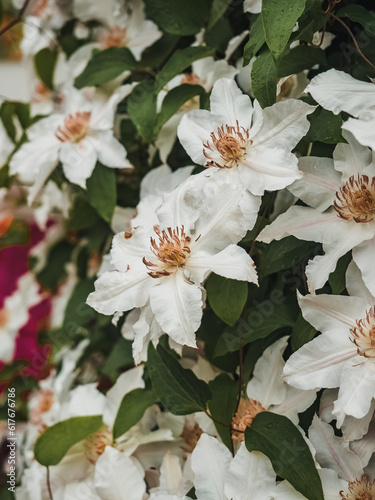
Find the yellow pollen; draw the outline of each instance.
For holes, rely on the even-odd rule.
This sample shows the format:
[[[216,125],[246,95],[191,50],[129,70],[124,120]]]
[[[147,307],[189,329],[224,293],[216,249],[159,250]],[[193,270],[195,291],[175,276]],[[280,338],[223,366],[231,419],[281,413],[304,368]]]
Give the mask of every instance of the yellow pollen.
[[[258,401],[251,399],[246,400],[241,400],[237,410],[232,419],[232,439],[240,442],[244,441],[244,433],[247,427],[249,427],[257,414],[266,411],[264,407]]]
[[[181,434],[181,436],[184,441],[184,446],[181,446],[183,450],[188,453],[192,453],[200,438],[203,432],[199,425],[195,424],[194,426],[189,426],[185,425]]]
[[[334,202],[334,207],[340,218],[349,221],[354,221],[358,223],[362,223],[371,222],[375,215],[375,176],[370,180],[367,175],[363,175],[356,178],[353,175],[336,194],[336,198]]]
[[[77,112],[69,115],[65,118],[63,126],[59,126],[56,132],[56,137],[62,142],[66,142],[77,143],[86,137],[89,130],[91,114],[90,112]]]
[[[235,127],[226,125],[218,128],[216,134],[213,131],[210,135],[210,140],[203,144],[203,155],[209,160],[206,165],[206,167],[215,166],[221,168],[231,168],[238,165],[238,164],[244,157],[246,155],[247,145],[252,143],[249,139],[249,131],[239,125],[238,120]]]
[[[148,274],[154,278],[159,278],[164,276],[168,276],[174,272],[179,268],[184,267],[190,254],[190,244],[191,238],[185,234],[184,226],[180,226],[182,227],[173,229],[169,227],[165,230],[161,231],[158,227],[153,228],[158,238],[159,239],[150,238],[151,244],[150,248],[153,253],[158,259],[157,263],[149,261],[143,258],[143,262],[150,271]]]
[[[84,446],[87,459],[92,463],[95,464],[99,458],[104,452],[107,445],[112,445],[113,441],[111,432],[108,427],[103,427],[103,428],[92,434],[86,438]]]
[[[375,306],[373,306],[367,313],[365,317],[361,319],[356,321],[357,326],[350,329],[352,336],[350,340],[356,345],[358,354],[367,358],[375,358]]]
[[[126,29],[122,28],[118,26],[113,26],[102,35],[99,41],[101,49],[106,49],[112,47],[122,47],[126,45]]]
[[[340,491],[340,496],[342,500],[375,500],[375,481],[370,481],[369,475],[363,474],[360,479],[355,481],[349,482],[348,488],[349,492],[345,495],[343,491]]]

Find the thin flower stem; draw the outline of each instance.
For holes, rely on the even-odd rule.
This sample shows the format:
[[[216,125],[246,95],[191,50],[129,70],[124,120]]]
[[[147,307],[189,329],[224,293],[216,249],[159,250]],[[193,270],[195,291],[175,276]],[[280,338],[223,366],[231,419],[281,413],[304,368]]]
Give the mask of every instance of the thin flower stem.
[[[217,420],[206,410],[204,413],[215,423],[222,426],[229,428],[230,428],[230,425],[224,423]]]
[[[9,23],[2,29],[0,31],[0,36],[1,36],[23,20],[23,15],[27,8],[31,0],[25,0],[21,8],[18,13],[17,17]]]
[[[46,478],[48,492],[50,499],[50,500],[54,500],[53,497],[50,481],[50,471],[48,465],[47,467],[47,471]]]
[[[337,21],[341,24],[348,33],[352,39],[355,46],[358,52],[363,59],[374,69],[375,69],[375,65],[366,57],[360,49],[358,44],[354,35],[350,29],[341,19],[331,12],[327,13]]]

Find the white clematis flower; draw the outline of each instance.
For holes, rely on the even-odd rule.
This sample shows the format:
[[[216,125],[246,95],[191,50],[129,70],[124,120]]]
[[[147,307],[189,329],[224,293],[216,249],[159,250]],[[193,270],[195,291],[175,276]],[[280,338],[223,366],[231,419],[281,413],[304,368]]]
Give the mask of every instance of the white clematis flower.
[[[91,102],[84,100],[81,93],[72,90],[71,97],[68,101],[65,115],[61,113],[55,114],[39,121],[28,130],[29,141],[22,146],[11,159],[10,166],[11,175],[18,174],[22,182],[33,185],[29,193],[29,202],[33,201],[48,177],[57,165],[61,161],[65,176],[69,181],[86,189],[86,181],[91,175],[98,161],[111,168],[127,168],[131,167],[126,157],[126,150],[113,135],[113,126],[114,116],[117,104],[130,92],[131,86],[125,85],[117,90],[109,99],[99,94]]]
[[[300,389],[329,388],[339,388],[338,397],[334,404],[333,414],[337,419],[337,424],[340,428],[347,415],[360,419],[368,415],[375,393],[375,353],[374,342],[375,320],[375,299],[368,292],[357,269],[351,267],[347,274],[347,287],[351,296],[319,295],[299,295],[298,299],[304,318],[323,333],[303,346],[288,359],[283,374],[286,381],[293,386]]]
[[[259,205],[259,199],[244,192],[240,192],[230,185],[215,185],[215,196],[207,196],[202,204],[202,197],[196,200],[197,208],[186,202],[191,179],[174,191],[156,214],[146,209],[144,217],[138,215],[139,225],[130,233],[120,233],[114,237],[111,254],[116,271],[104,273],[96,282],[96,289],[88,298],[87,303],[98,311],[108,315],[144,306],[150,301],[151,310],[162,330],[178,343],[195,347],[195,333],[200,324],[202,315],[202,283],[212,271],[224,277],[253,282],[257,281],[256,271],[252,260],[244,250],[235,245],[246,233],[247,224],[254,226]],[[243,217],[240,205],[247,214],[247,218]],[[205,179],[201,178],[201,182],[208,187]],[[202,190],[201,196],[209,193]]]
[[[293,206],[260,233],[258,240],[267,243],[291,235],[303,240],[321,242],[326,255],[315,257],[306,268],[309,290],[313,293],[325,284],[331,272],[335,270],[338,259],[353,249],[353,258],[361,270],[366,285],[375,295],[375,278],[372,267],[372,263],[375,250],[375,165],[371,151],[367,148],[360,145],[347,131],[344,135],[349,144],[338,144],[334,152],[333,159],[308,157],[300,159],[299,166],[304,176],[289,187],[290,191],[311,207]]]
[[[307,87],[305,91],[310,93],[317,102],[326,109],[331,111],[338,115],[342,110],[356,118],[349,118],[343,125],[343,129],[352,133],[361,144],[375,149],[375,138],[373,132],[375,125],[375,85],[371,82],[364,82],[356,79],[344,72],[332,69],[315,77]]]
[[[308,390],[302,391],[288,385],[281,377],[285,362],[282,355],[287,345],[288,337],[283,337],[267,348],[257,362],[254,369],[253,376],[247,386],[247,395],[249,399],[241,401],[238,409],[232,420],[232,438],[240,441],[244,441],[244,432],[247,427],[251,425],[252,421],[258,413],[265,411],[269,411],[277,414],[287,416],[296,426],[298,423],[298,413],[302,413],[314,402],[316,395],[316,390]]]
[[[184,115],[179,126],[178,135],[182,144],[194,162],[209,167],[210,171],[245,189],[256,195],[262,195],[265,190],[277,190],[285,187],[301,176],[297,167],[297,157],[290,152],[307,132],[309,127],[307,115],[314,111],[314,107],[293,99],[277,103],[263,111],[256,100],[252,106],[250,98],[242,93],[233,80],[222,78],[215,83],[211,96],[211,112],[204,110],[194,110]]]

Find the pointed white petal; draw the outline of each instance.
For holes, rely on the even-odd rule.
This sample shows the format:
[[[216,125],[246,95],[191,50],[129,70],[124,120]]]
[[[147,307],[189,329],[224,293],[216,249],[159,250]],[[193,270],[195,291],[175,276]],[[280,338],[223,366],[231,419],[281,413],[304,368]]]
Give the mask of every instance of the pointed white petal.
[[[231,463],[225,478],[225,494],[228,499],[237,500],[263,500],[267,498],[271,498],[271,496],[276,484],[276,475],[273,469],[269,458],[257,451],[249,452],[246,448],[243,442]]]
[[[127,153],[124,147],[113,135],[112,131],[95,131],[97,132],[92,132],[88,138],[96,152],[99,161],[105,166],[113,168],[131,168],[132,166],[127,159]]]
[[[202,434],[200,439],[192,454],[192,469],[195,474],[195,478],[194,482],[196,493],[198,500],[227,500],[224,490],[224,482],[226,474],[231,462],[231,456],[228,449],[216,439],[206,434]]]
[[[286,395],[286,385],[281,376],[285,363],[282,356],[287,344],[288,337],[283,337],[267,348],[257,362],[254,369],[253,376],[247,387],[247,396],[250,398],[260,402],[266,410],[269,406],[281,404],[284,400]]]
[[[360,81],[355,79],[348,74],[334,69],[332,69],[324,73],[320,74],[314,78],[305,90],[306,92],[310,92],[314,99],[322,106],[326,109],[332,111],[337,114],[341,111],[345,111],[357,117],[361,111],[368,108],[368,103],[374,101],[375,97],[375,88],[374,84]]]
[[[187,283],[181,270],[170,276],[162,278],[151,288],[150,295],[150,305],[156,319],[163,331],[167,333],[171,338],[180,344],[189,345],[187,346],[196,347],[195,332],[200,326],[202,314],[202,289],[195,284]]]
[[[253,110],[250,98],[241,91],[233,79],[226,78],[222,78],[215,83],[211,95],[211,112],[215,117],[216,120],[223,125],[234,126],[238,124],[246,129],[246,130],[250,128],[251,119]]]
[[[307,204],[321,212],[332,206],[336,193],[341,187],[341,175],[335,171],[333,167],[333,161],[328,158],[304,157],[299,159],[298,164],[298,168],[303,173],[303,177],[295,181],[292,185],[288,186],[288,190]]]
[[[348,143],[341,143],[337,145],[334,151],[333,156],[335,168],[336,169],[343,174],[343,182],[346,182],[351,176],[364,175],[366,167],[372,163],[372,155],[370,149],[358,143],[351,133],[343,131],[343,134]]]
[[[375,275],[373,267],[374,258],[375,254],[375,235],[372,239],[365,241],[353,249],[352,253],[354,262],[356,263],[361,272],[363,281],[366,286],[371,294],[375,297]]]
[[[299,419],[299,413],[303,413],[306,409],[310,407],[316,399],[316,389],[310,390],[304,390],[302,391],[291,386],[287,384],[287,389],[284,401],[281,404],[273,406],[273,404],[269,409],[269,411],[285,416],[291,420],[295,425],[298,425]]]
[[[375,141],[373,135],[371,131],[375,125],[375,114],[372,109],[371,112],[367,114],[356,119],[350,118],[343,125],[343,129],[351,132],[358,141],[358,142],[364,146],[368,146],[375,150]],[[369,84],[374,88],[375,88],[375,84]]]
[[[63,144],[60,151],[60,159],[62,163],[65,176],[71,182],[78,185],[84,189],[86,189],[86,181],[91,176],[97,161],[97,153],[88,139],[85,139],[76,144],[68,143]]]
[[[203,144],[210,139],[210,135],[212,132],[216,133],[217,129],[221,124],[216,122],[209,111],[205,110],[194,110],[183,116],[178,129],[178,136],[181,143],[192,160],[197,164],[204,165],[207,163],[207,159],[203,153]]]
[[[87,303],[97,311],[108,315],[113,314],[118,311],[126,311],[134,308],[143,306],[146,302],[149,296],[152,278],[147,273],[146,267],[143,264],[137,267],[133,266],[128,272],[123,272],[113,271],[102,274],[95,283],[95,291],[88,296]]]
[[[316,459],[322,467],[336,471],[339,477],[348,481],[352,481],[357,478],[361,477],[363,469],[361,462],[358,456],[349,449],[349,445],[340,438],[334,435],[333,428],[328,424],[322,421],[315,415],[311,426],[309,430],[309,438],[316,450]]]

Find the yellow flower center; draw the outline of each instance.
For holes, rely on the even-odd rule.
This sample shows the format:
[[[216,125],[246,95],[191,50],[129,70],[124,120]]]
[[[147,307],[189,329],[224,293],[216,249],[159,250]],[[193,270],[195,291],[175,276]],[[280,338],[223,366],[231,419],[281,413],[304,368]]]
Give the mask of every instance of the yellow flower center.
[[[369,310],[364,318],[356,321],[357,326],[350,329],[352,336],[351,341],[357,346],[357,350],[358,354],[367,358],[375,358],[375,306]]]
[[[104,452],[107,445],[112,445],[113,441],[112,437],[112,433],[108,427],[103,427],[103,428],[92,434],[86,438],[84,448],[85,446],[85,453],[87,458],[91,463],[95,464],[99,458]]]
[[[340,492],[340,495],[343,500],[375,500],[375,481],[370,481],[369,475],[363,474],[360,479],[349,483],[348,488],[349,492],[345,495],[343,491]]]
[[[185,425],[181,434],[182,439],[184,440],[184,444],[182,447],[183,450],[188,453],[192,453],[196,446],[203,432],[201,428],[197,423],[193,426]]]
[[[122,47],[126,45],[126,29],[122,28],[118,26],[113,26],[103,34],[100,38],[99,42],[102,49],[106,49],[112,47]]]
[[[154,229],[158,239],[150,237],[151,245],[150,249],[157,258],[158,262],[152,262],[143,257],[143,262],[149,270],[149,275],[154,278],[159,278],[165,276],[169,276],[179,268],[184,267],[190,254],[190,246],[191,238],[185,234],[184,226],[180,226],[182,227],[173,229],[169,227],[165,230],[161,231],[157,226]]]
[[[350,221],[354,221],[358,223],[362,223],[371,222],[375,215],[375,176],[370,180],[367,175],[357,176],[357,180],[353,175],[336,194],[336,198],[334,202],[334,207],[340,217],[345,220]]]
[[[238,120],[236,126],[230,126],[226,125],[218,128],[216,134],[213,131],[210,135],[210,140],[203,144],[203,155],[209,160],[206,165],[206,167],[215,166],[221,168],[231,168],[238,165],[239,162],[246,156],[247,145],[252,142],[249,139],[249,131],[239,125]]]
[[[56,132],[56,136],[62,143],[66,142],[77,143],[84,139],[89,131],[91,114],[90,112],[76,112],[78,113],[71,114],[66,117],[64,121],[64,125],[58,127]]]
[[[244,441],[244,433],[247,427],[249,427],[257,414],[266,411],[264,407],[258,401],[251,399],[246,400],[241,400],[237,410],[232,419],[232,439],[240,442]]]

